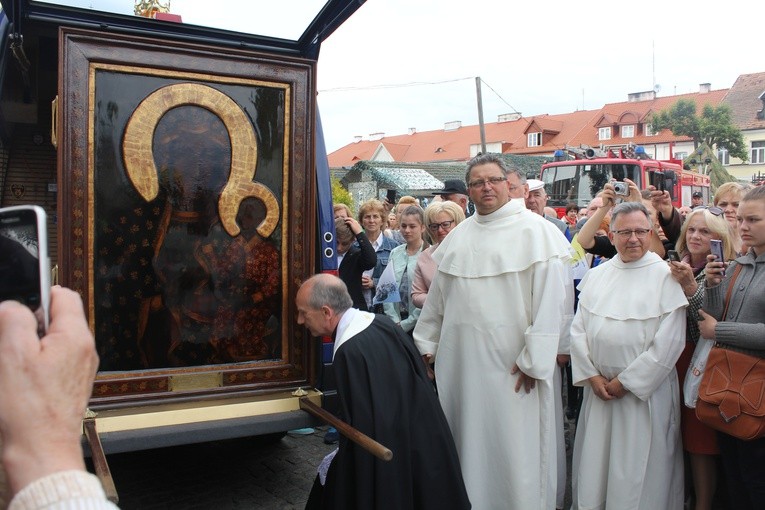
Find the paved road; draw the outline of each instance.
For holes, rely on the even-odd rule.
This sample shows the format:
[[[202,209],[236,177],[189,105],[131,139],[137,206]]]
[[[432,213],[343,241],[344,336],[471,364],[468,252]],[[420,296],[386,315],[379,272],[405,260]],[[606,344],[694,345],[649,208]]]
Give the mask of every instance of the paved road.
[[[286,436],[277,442],[265,443],[255,438],[230,440],[112,455],[108,459],[120,498],[119,506],[124,510],[139,509],[187,510],[202,509],[228,510],[235,509],[289,510],[303,509],[315,476],[316,466],[335,447],[322,443],[326,427],[319,427],[312,436]],[[0,508],[5,508],[2,474],[0,469]],[[566,508],[570,503],[570,484],[567,491]]]
[[[311,436],[286,436],[276,443],[264,444],[253,438],[240,439],[112,455],[108,459],[120,498],[119,506],[123,509],[246,509],[283,510],[304,508],[319,462],[335,447],[326,445],[321,441],[326,427],[321,427]]]

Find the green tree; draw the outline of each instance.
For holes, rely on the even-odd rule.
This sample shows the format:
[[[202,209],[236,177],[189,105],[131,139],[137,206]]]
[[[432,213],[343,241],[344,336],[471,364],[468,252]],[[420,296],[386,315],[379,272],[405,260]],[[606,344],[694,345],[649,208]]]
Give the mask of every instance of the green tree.
[[[695,149],[699,148],[700,144],[705,143],[710,147],[727,149],[730,155],[744,161],[748,161],[748,152],[741,131],[733,125],[730,108],[726,105],[712,106],[707,104],[703,107],[701,115],[697,115],[697,107],[694,101],[686,99],[680,99],[668,109],[657,113],[652,116],[652,124],[655,131],[668,129],[678,136],[687,136],[693,139]]]
[[[331,179],[332,197],[333,203],[342,203],[348,206],[351,210],[351,211],[355,212],[352,195],[348,190],[344,188],[339,179],[332,177]]]

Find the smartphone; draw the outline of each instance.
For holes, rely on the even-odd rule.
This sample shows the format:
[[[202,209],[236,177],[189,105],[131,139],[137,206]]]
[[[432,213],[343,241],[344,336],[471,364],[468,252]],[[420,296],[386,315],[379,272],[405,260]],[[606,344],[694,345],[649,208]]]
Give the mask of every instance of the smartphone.
[[[666,183],[665,174],[660,171],[654,171],[650,173],[650,184],[654,186],[657,191],[666,191]]]
[[[386,198],[389,203],[395,205],[396,199],[396,190],[392,189],[388,189],[387,191]]]
[[[725,262],[723,252],[722,241],[713,239],[714,240],[710,240],[710,244],[711,254],[715,256],[718,262]]]
[[[50,264],[47,246],[47,227],[45,211],[40,206],[27,205],[9,207],[0,209],[0,301],[13,299],[29,307],[38,319],[38,335],[43,336],[47,330],[49,321],[50,281]]]
[[[679,253],[675,250],[668,250],[667,253],[668,260],[671,261],[680,262],[680,258]]]

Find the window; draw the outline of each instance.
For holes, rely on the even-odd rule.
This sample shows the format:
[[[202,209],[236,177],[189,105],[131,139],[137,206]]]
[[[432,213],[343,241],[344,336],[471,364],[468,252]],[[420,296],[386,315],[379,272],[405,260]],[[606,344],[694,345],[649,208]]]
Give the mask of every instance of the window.
[[[687,159],[688,153],[686,152],[675,152],[674,155],[674,159],[680,160],[684,160],[686,157]]]
[[[527,147],[536,147],[542,145],[542,132],[536,132],[534,133],[528,133],[527,138]]]
[[[722,165],[729,165],[730,163],[730,157],[729,153],[726,148],[722,147],[719,147],[717,153],[717,157],[718,159]]]
[[[621,137],[624,138],[631,138],[635,136],[635,125],[624,125],[622,126],[621,127]]]
[[[644,135],[647,136],[654,136],[655,134],[652,124],[649,123],[644,125]]]
[[[607,140],[611,139],[611,127],[601,127],[600,129],[599,127],[598,138],[600,140]]]
[[[765,163],[765,141],[751,141],[751,163],[756,164],[760,164]]]

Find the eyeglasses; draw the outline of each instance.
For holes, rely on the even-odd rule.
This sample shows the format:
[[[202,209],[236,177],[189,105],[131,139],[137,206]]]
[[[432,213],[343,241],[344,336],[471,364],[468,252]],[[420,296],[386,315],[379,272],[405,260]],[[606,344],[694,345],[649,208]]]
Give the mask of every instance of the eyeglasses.
[[[702,206],[698,207],[695,207],[694,210],[701,209],[705,209],[709,211],[712,214],[716,216],[721,216],[724,212],[722,208],[715,206]]]
[[[487,184],[493,187],[498,185],[503,182],[507,181],[507,177],[493,177],[485,180],[476,180],[468,182],[468,186],[473,189],[479,189],[483,188]]]
[[[650,229],[635,229],[633,230],[627,229],[625,230],[611,231],[616,235],[623,239],[630,239],[633,234],[639,239],[642,239],[648,236],[651,231]]]
[[[439,228],[441,228],[445,230],[448,230],[455,221],[453,220],[449,220],[451,221],[445,221],[440,223],[436,223],[430,224],[428,226],[429,230],[433,232],[437,232]]]

